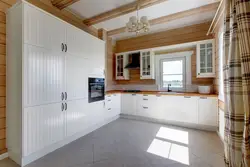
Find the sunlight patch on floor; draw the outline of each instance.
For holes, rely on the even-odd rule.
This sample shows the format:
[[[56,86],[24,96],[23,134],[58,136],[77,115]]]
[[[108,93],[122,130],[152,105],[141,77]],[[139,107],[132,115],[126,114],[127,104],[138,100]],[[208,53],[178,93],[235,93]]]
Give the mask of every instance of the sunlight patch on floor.
[[[149,153],[175,161],[184,164],[189,165],[189,149],[187,146],[183,146],[183,144],[188,145],[188,132],[184,131],[161,127],[157,134],[155,139],[152,142],[149,147],[147,151]],[[176,143],[180,143],[180,145],[178,144]],[[163,140],[166,139],[167,141]]]

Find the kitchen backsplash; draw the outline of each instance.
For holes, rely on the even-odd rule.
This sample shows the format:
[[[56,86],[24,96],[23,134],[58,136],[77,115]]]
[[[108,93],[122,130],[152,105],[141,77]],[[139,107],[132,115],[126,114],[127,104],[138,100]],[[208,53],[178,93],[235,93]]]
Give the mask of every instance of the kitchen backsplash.
[[[160,90],[158,85],[114,85],[110,86],[107,86],[106,88],[107,92],[109,90],[141,90],[154,91],[158,91]],[[186,85],[186,89],[184,91],[182,90],[181,92],[198,92],[198,85]]]

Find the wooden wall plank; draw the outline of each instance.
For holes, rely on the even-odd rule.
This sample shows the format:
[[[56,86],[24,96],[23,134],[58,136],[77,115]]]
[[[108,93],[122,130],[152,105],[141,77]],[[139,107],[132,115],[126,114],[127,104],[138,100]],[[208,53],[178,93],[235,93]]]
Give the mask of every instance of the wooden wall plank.
[[[5,3],[11,6],[12,5],[13,5],[18,1],[16,0],[0,0],[1,1],[4,3]]]
[[[5,12],[3,13],[7,12],[8,8],[12,6],[8,4],[7,3],[2,1],[3,0],[0,0],[0,11]]]
[[[5,118],[6,116],[6,111],[5,107],[1,107],[0,110],[0,118]]]
[[[0,107],[5,107],[6,105],[6,98],[5,97],[1,97],[0,95]]]
[[[155,33],[138,37],[123,40],[117,41],[116,52],[117,53],[130,51],[144,49],[152,48],[157,47],[173,45],[178,44],[191,42],[203,40],[211,39],[214,37],[212,36],[207,36],[206,34],[208,29],[210,25],[210,22],[205,22],[207,23],[203,23],[194,25],[166,31],[162,32]]]
[[[6,24],[1,22],[0,23],[0,33],[2,34],[6,34]]]
[[[0,33],[0,44],[2,44],[6,45],[6,35],[2,33]]]
[[[0,65],[6,65],[6,56],[5,55],[1,55],[0,53]]]
[[[6,45],[2,44],[0,44],[0,55],[6,55]]]
[[[6,129],[0,129],[0,140],[3,139],[7,138],[6,137]]]
[[[0,65],[0,76],[5,76],[6,74],[6,66],[4,65]]]
[[[4,118],[0,118],[0,129],[2,129],[6,127],[6,119]]]
[[[6,16],[4,12],[0,11],[0,22],[2,23],[6,23]]]
[[[0,150],[2,150],[6,149],[6,139],[1,139],[0,142]]]

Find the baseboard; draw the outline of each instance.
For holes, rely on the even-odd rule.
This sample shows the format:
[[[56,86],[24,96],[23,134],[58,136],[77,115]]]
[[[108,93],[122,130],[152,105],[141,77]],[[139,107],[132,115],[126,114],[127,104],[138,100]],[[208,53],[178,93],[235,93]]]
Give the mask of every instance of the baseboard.
[[[22,166],[22,167],[24,166],[52,152],[80,138],[81,137],[85,136],[85,135],[94,131],[111,122],[119,118],[119,114],[118,116],[113,117],[105,120],[99,123],[92,126],[86,130],[78,133],[72,136],[67,138],[60,142],[56,143],[51,146],[47,147],[42,150],[32,154],[26,157],[23,157],[22,160],[22,164],[18,164]]]
[[[203,125],[188,123],[179,122],[171,121],[162,120],[158,119],[145,117],[132,115],[122,114],[120,114],[120,118],[128,119],[132,119],[134,120],[150,122],[155,123],[169,125],[180,126],[180,127],[196,129],[200,130],[211,131],[215,131],[213,132],[217,131],[218,127],[212,126]]]
[[[4,153],[0,155],[0,160],[2,160],[6,158],[8,158],[8,153]]]

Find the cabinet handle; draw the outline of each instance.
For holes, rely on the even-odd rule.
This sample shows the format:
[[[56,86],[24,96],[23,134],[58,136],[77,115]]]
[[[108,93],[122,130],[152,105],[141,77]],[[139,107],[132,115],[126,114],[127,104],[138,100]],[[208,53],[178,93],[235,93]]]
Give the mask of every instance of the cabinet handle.
[[[62,51],[64,51],[64,44],[62,42],[61,47]]]
[[[136,96],[136,94],[132,94],[132,96]]]
[[[65,103],[65,112],[67,109],[67,103]]]
[[[107,101],[112,101],[110,99]]]
[[[200,99],[207,99],[207,97],[200,97]]]
[[[189,96],[184,96],[184,98],[192,98]]]
[[[67,52],[67,44],[65,44],[65,52]]]
[[[145,95],[142,96],[149,96],[147,95],[143,94]]]
[[[62,103],[61,108],[62,112],[64,109],[64,104]]]
[[[107,109],[110,111],[111,109],[112,108]]]
[[[64,93],[62,91],[61,98],[63,102],[64,99]]]
[[[143,109],[148,109],[148,107],[143,107]]]
[[[143,100],[147,101],[148,99],[143,98]]]
[[[65,100],[67,100],[67,92],[65,92]]]

